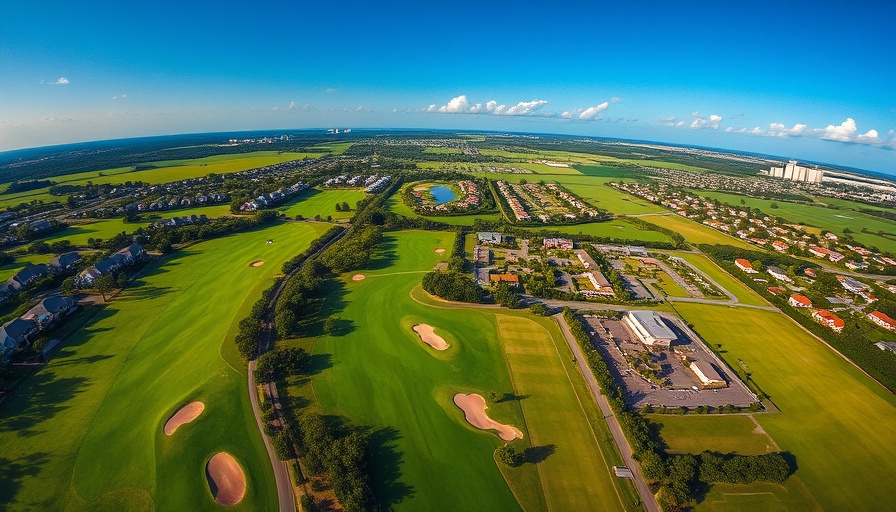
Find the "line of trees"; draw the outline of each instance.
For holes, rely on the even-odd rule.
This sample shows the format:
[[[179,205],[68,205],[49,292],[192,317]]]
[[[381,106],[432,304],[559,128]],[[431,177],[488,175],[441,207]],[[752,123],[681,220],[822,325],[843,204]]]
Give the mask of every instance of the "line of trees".
[[[579,317],[570,310],[565,308],[563,315],[584,354],[593,373],[616,416],[632,448],[634,457],[639,461],[644,478],[650,483],[660,505],[667,510],[679,510],[693,503],[703,484],[719,482],[738,483],[750,483],[759,481],[782,482],[794,471],[787,458],[792,456],[785,452],[775,452],[762,455],[750,456],[705,452],[698,456],[691,454],[669,455],[662,448],[662,443],[655,433],[659,430],[644,416],[626,407],[623,389],[614,379],[603,357],[593,344]]]
[[[235,342],[242,357],[247,360],[250,360],[257,355],[259,348],[261,328],[264,314],[266,310],[267,303],[276,289],[279,285],[279,280],[276,280],[271,287],[267,289],[253,306],[248,316],[242,319],[239,323],[239,331],[235,338]]]
[[[282,267],[282,273],[288,274],[304,263],[307,258],[319,250],[344,230],[340,225],[332,227],[322,235],[310,243],[309,247],[302,253],[285,262]]]

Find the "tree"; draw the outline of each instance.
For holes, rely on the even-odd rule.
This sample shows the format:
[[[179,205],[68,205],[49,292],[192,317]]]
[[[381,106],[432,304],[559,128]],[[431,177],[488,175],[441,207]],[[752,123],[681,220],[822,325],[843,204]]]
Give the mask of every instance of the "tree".
[[[343,211],[341,203],[336,203],[335,207],[336,211]]]
[[[110,274],[106,274],[101,276],[94,281],[94,288],[101,293],[104,302],[106,302],[106,293],[110,291],[114,288],[115,284],[115,278]]]
[[[497,449],[497,454],[498,460],[509,467],[517,467],[521,465],[525,462],[525,457],[523,453],[516,450],[512,447],[506,444]]]
[[[779,207],[777,203],[775,202],[773,202],[770,204],[770,208],[773,209],[778,209]]]
[[[754,260],[756,261],[751,262],[753,269],[757,271],[757,272],[761,272],[764,268],[762,261],[758,260]]]
[[[324,333],[329,334],[327,335],[332,335],[336,333],[338,329],[338,319],[331,317],[325,320],[323,326]]]

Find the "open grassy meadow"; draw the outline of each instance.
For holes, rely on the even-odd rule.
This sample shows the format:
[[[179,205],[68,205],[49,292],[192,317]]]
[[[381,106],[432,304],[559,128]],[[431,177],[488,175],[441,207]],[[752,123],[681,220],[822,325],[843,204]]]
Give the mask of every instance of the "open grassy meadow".
[[[586,235],[600,237],[607,237],[622,240],[653,242],[671,242],[671,238],[663,232],[643,229],[622,219],[615,219],[609,221],[570,225],[559,225],[531,228],[536,231],[546,230],[573,235]]]
[[[328,362],[312,377],[313,395],[323,413],[345,416],[356,424],[369,426],[373,431],[375,492],[382,507],[400,510],[468,509],[489,510],[619,510],[628,507],[636,495],[611,476],[608,464],[616,463],[618,454],[601,454],[608,435],[598,428],[602,421],[593,402],[577,384],[571,357],[557,347],[564,342],[554,321],[504,309],[471,307],[433,301],[418,287],[423,274],[449,255],[434,253],[435,248],[451,248],[453,233],[409,231],[388,234],[381,251],[368,270],[356,272],[367,276],[363,281],[341,278],[339,289],[328,296],[323,309],[344,321],[347,327],[341,335],[316,337],[313,346],[315,357]],[[497,421],[519,427],[525,438],[512,442],[518,449],[533,448],[541,462],[511,470],[499,467],[492,454],[503,442],[491,431],[478,430],[467,423],[461,410],[452,401],[455,392],[478,393],[488,399],[488,414]],[[450,346],[440,353],[422,343],[411,327],[419,323],[431,324]],[[508,397],[496,403],[487,398],[492,391]],[[290,389],[290,393],[303,393],[302,389]]]
[[[712,198],[735,205],[741,204],[742,199],[748,207],[758,208],[768,215],[780,216],[788,221],[834,232],[841,236],[848,227],[855,240],[869,246],[873,246],[885,251],[896,253],[896,222],[846,209],[841,209],[835,206],[846,206],[848,202],[829,202],[836,207],[823,204],[812,205],[760,199],[722,192],[695,190],[695,194]],[[856,207],[871,208],[857,203],[851,203]],[[889,233],[890,237],[880,236],[877,232]],[[770,208],[773,202],[777,203],[778,209]],[[822,202],[828,198],[820,198]],[[863,228],[868,232],[862,232]]]
[[[668,447],[667,451],[671,453],[689,453],[698,454],[705,450],[746,455],[753,455],[766,453],[777,450],[774,442],[749,415],[698,415],[678,416],[669,414],[665,415],[650,415],[650,420],[660,426],[660,435]]]
[[[731,367],[745,365],[752,378],[782,412],[754,416],[765,431],[784,450],[794,454],[798,468],[795,477],[801,481],[821,507],[828,510],[884,510],[896,501],[896,490],[889,476],[896,473],[896,445],[892,441],[892,432],[896,431],[896,397],[780,313],[744,308],[733,309],[694,304],[677,304],[676,309],[708,343],[721,345],[722,355]],[[774,494],[743,494],[752,491],[761,492],[757,486],[725,486],[739,504],[734,509],[752,510],[783,508]],[[717,488],[707,498],[707,504],[727,500]]]
[[[0,438],[3,472],[0,500],[8,510],[218,510],[205,480],[205,463],[216,451],[229,451],[244,468],[248,481],[247,494],[237,510],[273,510],[276,506],[273,473],[250,408],[244,365],[235,356],[231,331],[280,270],[281,263],[301,251],[325,229],[326,225],[285,223],[200,243],[157,262],[150,262],[135,282],[107,305],[87,308],[57,331],[65,341],[53,354],[51,363],[36,372],[0,404]],[[183,426],[170,438],[161,431],[165,422],[181,405],[196,400],[204,402],[207,409],[193,422]],[[247,266],[258,259],[266,262],[260,267]]]
[[[676,251],[670,251],[670,253],[682,258],[707,275],[738,298],[739,303],[764,306],[768,306],[770,304],[754,291],[724,270],[717,265],[705,255],[696,253]]]
[[[756,250],[756,246],[751,245],[743,241],[736,237],[730,236],[712,228],[675,214],[667,214],[663,215],[648,215],[641,218],[646,221],[664,228],[670,229],[681,234],[689,242],[700,244],[724,244]]]
[[[364,190],[356,189],[344,189],[324,190],[316,189],[305,190],[299,196],[277,208],[278,211],[290,217],[301,215],[306,218],[312,218],[316,215],[320,215],[324,219],[331,215],[334,220],[348,220],[356,213],[356,203],[368,196]],[[336,211],[336,203],[348,202],[350,211]]]

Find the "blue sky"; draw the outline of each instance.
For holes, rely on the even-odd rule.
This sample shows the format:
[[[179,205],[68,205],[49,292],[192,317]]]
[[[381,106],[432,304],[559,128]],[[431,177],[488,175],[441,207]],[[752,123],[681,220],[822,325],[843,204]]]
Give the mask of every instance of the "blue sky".
[[[754,151],[896,173],[896,2],[824,5],[818,2],[692,2],[598,3],[454,2],[436,6],[391,2],[286,2],[259,4],[246,2],[26,2],[0,1],[0,150],[130,136],[215,131],[343,126],[348,127],[454,128],[559,133],[642,139]]]

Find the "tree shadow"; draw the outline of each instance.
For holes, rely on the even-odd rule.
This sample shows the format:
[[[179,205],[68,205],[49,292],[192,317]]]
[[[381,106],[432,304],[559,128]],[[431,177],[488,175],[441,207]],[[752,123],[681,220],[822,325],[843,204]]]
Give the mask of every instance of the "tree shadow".
[[[399,257],[397,249],[398,245],[395,239],[387,235],[384,239],[378,246],[372,257],[370,262],[365,268],[368,270],[381,270],[392,267]]]
[[[307,376],[314,376],[319,374],[325,370],[330,368],[333,366],[332,355],[328,353],[319,353],[310,355],[310,361],[306,369],[303,374]]]
[[[67,403],[85,390],[90,380],[85,377],[76,377],[58,378],[53,370],[45,370],[28,377],[23,385],[9,396],[0,407],[0,413],[3,417],[0,421],[0,432],[14,432],[20,437],[29,437],[42,432],[36,428],[69,407]]]
[[[43,452],[35,452],[17,459],[11,459],[4,457],[0,457],[0,468],[4,468],[0,472],[0,503],[13,503],[20,488],[22,483],[25,479],[32,478],[36,476],[40,473],[43,466],[50,461],[49,453]]]
[[[556,446],[552,444],[541,446],[534,446],[525,449],[523,453],[524,459],[526,463],[537,464],[543,462],[556,451]]]
[[[510,392],[509,393],[505,393],[501,396],[499,398],[496,402],[501,403],[512,401],[520,401],[526,399],[531,395],[518,395],[514,393]]]
[[[390,510],[395,506],[414,496],[415,492],[411,486],[401,481],[401,464],[403,453],[397,449],[397,441],[402,437],[397,429],[390,427],[384,427],[368,433],[368,449],[371,461],[371,476],[375,498],[381,510]]]

